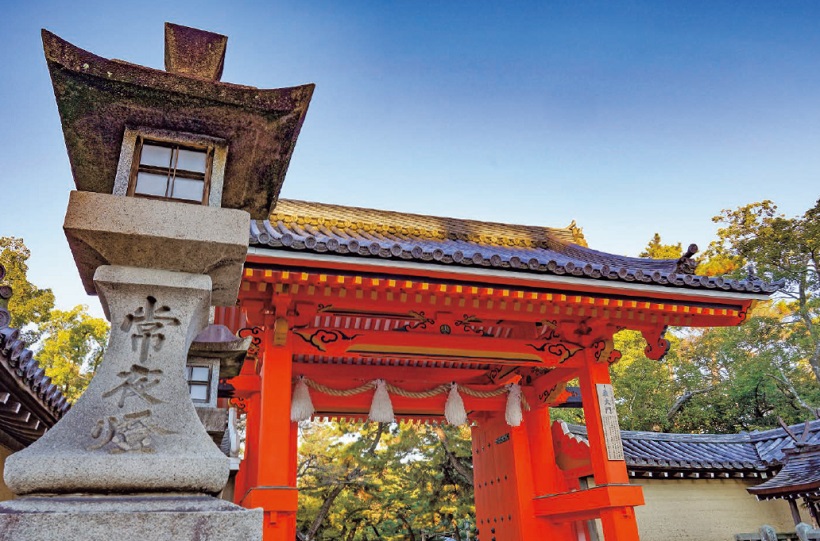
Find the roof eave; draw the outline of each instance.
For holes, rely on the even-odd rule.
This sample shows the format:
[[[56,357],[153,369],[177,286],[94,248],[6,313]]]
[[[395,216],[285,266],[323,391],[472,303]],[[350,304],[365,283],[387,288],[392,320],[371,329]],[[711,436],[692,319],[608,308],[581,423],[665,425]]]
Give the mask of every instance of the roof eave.
[[[300,265],[324,269],[342,267],[358,269],[364,271],[403,275],[438,276],[449,279],[511,284],[534,287],[560,287],[568,290],[585,291],[591,288],[612,294],[640,297],[652,296],[659,298],[679,299],[720,304],[745,304],[753,301],[769,299],[769,295],[761,293],[690,289],[679,287],[632,283],[580,277],[505,271],[497,269],[460,266],[456,267],[445,265],[412,261],[405,261],[289,251],[251,246],[248,251],[249,259],[258,258],[282,265]]]

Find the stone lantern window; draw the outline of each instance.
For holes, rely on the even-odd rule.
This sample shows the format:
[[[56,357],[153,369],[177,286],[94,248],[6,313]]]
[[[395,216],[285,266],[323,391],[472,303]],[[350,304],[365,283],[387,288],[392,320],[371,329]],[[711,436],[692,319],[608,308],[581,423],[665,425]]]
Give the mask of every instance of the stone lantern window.
[[[167,200],[221,207],[222,189],[227,152],[227,145],[223,140],[202,135],[145,128],[126,128],[123,140],[113,194]]]
[[[186,374],[190,396],[196,406],[205,405],[212,407],[216,407],[216,397],[217,385],[213,385],[212,376],[216,375],[212,369],[214,364],[218,365],[218,361],[206,364],[190,364],[186,366]]]
[[[140,138],[139,153],[139,160],[134,160],[136,170],[131,178],[128,191],[130,195],[174,199],[201,203],[207,199],[208,175],[211,155],[208,149],[188,148],[172,144],[164,144]]]

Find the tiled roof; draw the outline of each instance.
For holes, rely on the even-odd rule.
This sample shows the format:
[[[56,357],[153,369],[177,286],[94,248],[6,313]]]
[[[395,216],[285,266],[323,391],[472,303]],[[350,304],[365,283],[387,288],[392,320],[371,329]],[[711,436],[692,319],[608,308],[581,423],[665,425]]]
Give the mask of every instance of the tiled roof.
[[[757,279],[741,280],[692,275],[693,263],[689,252],[679,259],[659,260],[626,257],[593,250],[587,247],[581,231],[573,224],[561,229],[482,222],[471,220],[438,217],[291,200],[279,200],[269,220],[251,221],[250,242],[252,246],[360,257],[412,261],[451,265],[493,268],[509,271],[573,276],[594,279],[642,283],[667,286],[755,293],[773,293],[780,286]]]
[[[759,485],[746,489],[761,499],[792,496],[790,497],[820,496],[820,445],[805,447],[799,447],[786,449],[786,463],[776,476]]]
[[[20,445],[28,445],[40,437],[66,413],[70,406],[58,387],[54,385],[21,339],[19,330],[8,327],[10,320],[8,311],[0,304],[0,430]],[[0,301],[7,299],[11,294],[11,288],[4,286],[0,288]],[[6,272],[0,264],[0,280]]]
[[[18,329],[5,328],[0,330],[0,370],[3,374],[0,380],[0,409],[4,408],[25,418],[22,424],[0,421],[0,429],[12,433],[19,442],[26,444],[31,443],[39,437],[68,411],[70,406],[59,388],[53,384],[31,352],[19,338]],[[33,404],[22,404],[26,400],[20,396],[25,393],[33,398],[42,409],[39,416],[34,410]]]
[[[784,451],[794,447],[794,442],[782,428],[763,431],[728,435],[714,434],[674,434],[633,431],[621,431],[626,462],[629,469],[683,472],[718,472],[722,473],[772,471],[783,466]],[[585,426],[567,424],[565,432],[578,438],[586,439],[587,434]],[[813,421],[809,426],[810,433],[809,442],[820,442],[820,421]]]

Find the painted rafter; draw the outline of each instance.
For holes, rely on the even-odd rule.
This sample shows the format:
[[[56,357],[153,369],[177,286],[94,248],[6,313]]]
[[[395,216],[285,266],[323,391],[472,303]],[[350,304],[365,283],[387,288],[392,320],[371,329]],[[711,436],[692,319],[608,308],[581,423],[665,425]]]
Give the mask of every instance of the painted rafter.
[[[539,290],[514,289],[413,280],[392,279],[299,272],[246,269],[241,295],[245,299],[270,297],[276,295],[286,294],[299,301],[330,304],[339,309],[399,312],[423,308],[427,311],[465,311],[487,320],[503,313],[506,318],[522,320],[555,317],[601,318],[616,321],[623,327],[639,330],[643,327],[659,325],[700,326],[735,325],[741,321],[751,301],[704,299],[700,301],[633,298],[588,293],[571,294]]]

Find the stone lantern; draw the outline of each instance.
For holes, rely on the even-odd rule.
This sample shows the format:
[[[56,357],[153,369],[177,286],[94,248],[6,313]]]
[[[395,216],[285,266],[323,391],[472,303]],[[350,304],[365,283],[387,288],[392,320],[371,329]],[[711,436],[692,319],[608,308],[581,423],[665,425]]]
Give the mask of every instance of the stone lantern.
[[[166,71],[100,58],[43,30],[43,40],[76,187],[70,197],[64,229],[86,292],[98,296],[111,325],[111,337],[102,363],[84,395],[52,430],[30,447],[8,458],[4,478],[19,499],[0,505],[0,539],[219,539],[223,541],[261,539],[261,511],[245,509],[215,498],[228,480],[228,458],[214,445],[197,417],[186,379],[186,361],[192,342],[208,324],[210,307],[235,304],[248,243],[250,218],[266,218],[277,198],[314,86],[266,90],[220,82],[227,40],[224,36],[166,23]],[[214,356],[231,357],[230,347]]]

